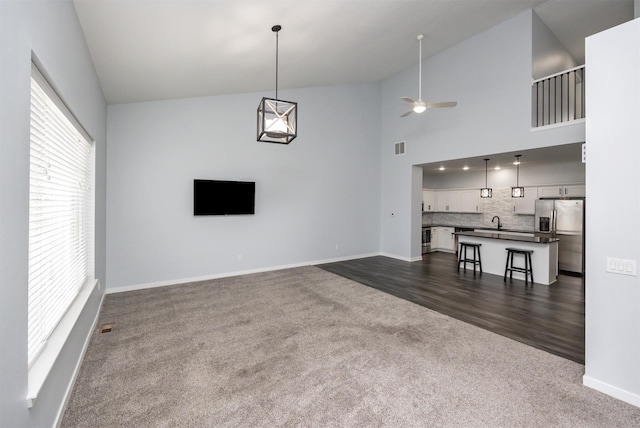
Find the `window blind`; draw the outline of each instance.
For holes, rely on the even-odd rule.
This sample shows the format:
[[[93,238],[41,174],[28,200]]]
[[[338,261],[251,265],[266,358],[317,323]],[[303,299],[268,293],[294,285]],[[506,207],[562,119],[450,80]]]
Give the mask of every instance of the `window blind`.
[[[31,85],[30,180],[29,216],[28,329],[28,359],[30,367],[43,349],[48,338],[73,302],[92,270],[93,214],[93,145],[90,138],[37,68],[33,64]]]

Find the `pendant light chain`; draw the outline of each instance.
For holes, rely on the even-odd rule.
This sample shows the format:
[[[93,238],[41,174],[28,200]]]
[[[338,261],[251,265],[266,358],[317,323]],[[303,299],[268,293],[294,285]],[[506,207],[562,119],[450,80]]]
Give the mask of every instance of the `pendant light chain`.
[[[487,173],[488,161],[490,159],[485,159],[485,187],[488,188],[488,171]]]
[[[485,158],[484,160],[485,164],[485,187],[480,190],[480,197],[483,198],[492,198],[492,189],[488,187],[488,164],[489,158]]]
[[[279,30],[282,28],[278,25],[273,27],[272,30],[275,31],[276,35],[276,83],[275,98],[278,99],[278,67],[279,47]]]

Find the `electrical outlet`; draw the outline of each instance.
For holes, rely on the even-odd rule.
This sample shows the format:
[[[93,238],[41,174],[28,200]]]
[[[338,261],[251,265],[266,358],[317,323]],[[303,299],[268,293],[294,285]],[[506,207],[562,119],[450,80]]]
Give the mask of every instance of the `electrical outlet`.
[[[634,260],[629,260],[614,258],[607,257],[606,262],[606,271],[612,273],[624,275],[637,276],[637,262]]]
[[[237,261],[239,262],[243,260],[243,256],[242,254],[238,254],[237,257]]]

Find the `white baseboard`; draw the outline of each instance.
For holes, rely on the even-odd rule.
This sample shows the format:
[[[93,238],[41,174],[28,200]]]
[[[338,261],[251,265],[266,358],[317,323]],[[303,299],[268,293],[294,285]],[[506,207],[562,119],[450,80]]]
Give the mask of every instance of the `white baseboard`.
[[[193,282],[205,281],[215,279],[266,272],[292,268],[344,261],[376,256],[381,255],[380,253],[370,253],[358,255],[303,262],[285,265],[273,266],[262,268],[252,269],[240,271],[228,272],[204,276],[177,279],[150,283],[136,284],[111,288],[107,287],[106,294],[110,294],[160,287],[175,285]]]
[[[406,257],[393,254],[385,253],[381,253],[380,255],[387,257],[392,258],[403,261],[409,262],[413,262],[422,260],[422,256],[418,257]]]
[[[583,379],[583,385],[588,387],[635,406],[640,408],[640,395],[636,394],[630,392],[592,378],[584,374]]]

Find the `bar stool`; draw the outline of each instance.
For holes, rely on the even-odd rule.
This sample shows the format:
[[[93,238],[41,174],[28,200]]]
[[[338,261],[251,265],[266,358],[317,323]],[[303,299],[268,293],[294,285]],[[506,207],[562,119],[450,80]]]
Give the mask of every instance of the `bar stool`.
[[[460,242],[459,256],[458,261],[458,272],[461,263],[464,263],[464,269],[466,272],[466,263],[473,263],[474,276],[476,272],[476,264],[479,268],[479,272],[482,273],[482,268],[480,252],[480,248],[481,244],[474,243]],[[468,258],[467,253],[467,248],[473,248],[473,258]],[[464,255],[462,254],[464,249]]]
[[[506,282],[507,274],[508,273],[511,280],[512,280],[513,271],[525,273],[525,284],[528,284],[528,279],[530,275],[531,279],[531,282],[534,283],[533,275],[531,254],[533,253],[533,250],[529,250],[514,248],[506,248],[507,253],[507,257],[504,277],[504,281]],[[520,254],[524,256],[524,267],[514,267],[513,262],[514,254]]]

